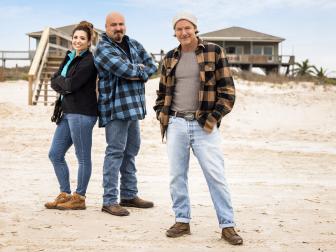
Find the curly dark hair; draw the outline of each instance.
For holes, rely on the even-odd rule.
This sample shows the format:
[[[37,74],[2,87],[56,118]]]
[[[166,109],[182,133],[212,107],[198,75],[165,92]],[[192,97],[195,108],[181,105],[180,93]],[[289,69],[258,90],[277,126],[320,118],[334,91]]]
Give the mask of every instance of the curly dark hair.
[[[75,32],[79,30],[82,31],[86,32],[88,37],[88,41],[91,41],[93,36],[93,24],[87,21],[81,21],[74,29],[72,33],[72,37],[73,36]]]

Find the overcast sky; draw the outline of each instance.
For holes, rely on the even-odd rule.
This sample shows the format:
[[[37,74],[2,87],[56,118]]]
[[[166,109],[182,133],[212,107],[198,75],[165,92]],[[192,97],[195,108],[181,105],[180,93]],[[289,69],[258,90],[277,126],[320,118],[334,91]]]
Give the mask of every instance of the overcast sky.
[[[21,0],[0,0],[0,50],[28,50],[28,38],[25,34],[29,32],[41,30],[46,26],[57,27],[77,23],[82,20],[87,20],[91,22],[98,28],[104,30],[105,16],[111,11],[118,11],[124,14],[126,18],[127,34],[142,43],[149,52],[158,52],[162,49],[166,51],[176,46],[177,42],[173,36],[173,31],[171,21],[173,16],[180,11],[191,11],[198,17],[198,26],[200,33],[208,32],[233,26],[238,26],[287,39],[282,44],[282,55],[294,54],[298,62],[308,58],[311,63],[319,67],[327,68],[330,73],[334,71],[332,75],[336,75],[336,0],[251,0],[247,1],[237,0],[168,0],[161,1],[149,0],[95,0],[89,1],[85,0],[29,1]]]

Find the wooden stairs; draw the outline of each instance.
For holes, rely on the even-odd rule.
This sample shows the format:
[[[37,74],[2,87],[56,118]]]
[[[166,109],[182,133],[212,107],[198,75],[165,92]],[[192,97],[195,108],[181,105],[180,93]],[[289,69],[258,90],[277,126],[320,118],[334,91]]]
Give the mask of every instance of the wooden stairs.
[[[33,105],[38,105],[36,104],[41,103],[45,105],[53,105],[56,98],[57,94],[51,87],[50,80],[54,73],[58,71],[60,65],[64,57],[64,56],[53,55],[49,55],[46,62],[43,67],[41,75],[40,80],[36,89],[35,93],[33,97]]]
[[[51,35],[52,36],[56,36],[56,41],[68,41],[71,46],[71,37],[59,31],[49,27],[46,27],[43,32],[31,65],[28,75],[29,82],[28,95],[28,104],[31,105],[43,104],[46,105],[53,105],[56,99],[57,94],[51,87],[50,80],[54,73],[58,70],[61,63],[66,53],[70,49],[59,44],[50,43],[49,39]]]

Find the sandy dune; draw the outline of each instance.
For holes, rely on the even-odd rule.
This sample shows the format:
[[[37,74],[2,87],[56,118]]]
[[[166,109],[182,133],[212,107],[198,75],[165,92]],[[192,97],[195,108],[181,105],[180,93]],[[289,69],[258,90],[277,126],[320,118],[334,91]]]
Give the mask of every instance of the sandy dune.
[[[105,148],[104,130],[96,127],[94,131],[93,156],[94,168],[87,195],[87,211],[64,211],[43,209],[44,202],[56,196],[58,192],[58,184],[47,155],[55,125],[50,122],[51,108],[43,105],[27,107],[27,83],[23,81],[0,83],[0,182],[1,186],[0,203],[0,251],[124,251],[324,251],[336,251],[336,88],[316,86],[308,83],[279,85],[263,84],[253,84],[237,81],[237,102],[232,112],[223,121],[221,128],[223,143],[222,148],[226,163],[226,173],[230,185],[238,230],[244,239],[243,247],[233,247],[220,239],[220,232],[204,178],[196,160],[192,158],[189,177],[192,207],[191,236],[175,239],[165,238],[165,231],[174,221],[168,187],[168,168],[165,144],[161,143],[158,124],[152,111],[158,79],[147,82],[147,100],[148,116],[142,123],[142,147],[137,161],[140,196],[154,201],[156,205],[153,209],[146,210],[130,209],[131,215],[123,218],[108,215],[100,211],[102,202],[102,167]],[[76,162],[73,147],[67,157],[71,168],[73,190],[76,183]]]

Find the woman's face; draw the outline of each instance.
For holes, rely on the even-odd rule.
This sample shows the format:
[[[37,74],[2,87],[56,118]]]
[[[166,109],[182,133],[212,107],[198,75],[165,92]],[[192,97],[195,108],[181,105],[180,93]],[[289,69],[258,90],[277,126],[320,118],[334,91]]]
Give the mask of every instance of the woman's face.
[[[78,30],[73,34],[72,41],[72,45],[73,49],[75,49],[77,53],[79,53],[83,51],[88,49],[90,46],[90,44],[88,40],[88,36],[86,32],[82,30]]]

